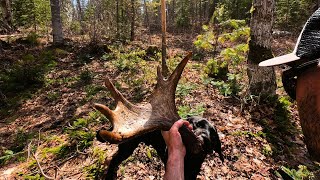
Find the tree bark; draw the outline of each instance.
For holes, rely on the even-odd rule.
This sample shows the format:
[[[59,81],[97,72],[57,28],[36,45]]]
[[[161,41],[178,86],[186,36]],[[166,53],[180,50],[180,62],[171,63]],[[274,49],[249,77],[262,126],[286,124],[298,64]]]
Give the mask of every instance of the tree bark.
[[[149,19],[148,10],[146,2],[146,0],[144,0],[144,4],[145,16],[145,25],[146,23],[148,30],[149,34],[148,38],[149,36],[149,43],[151,43],[151,34],[150,23]]]
[[[203,1],[199,0],[199,20],[201,27],[202,25],[202,2]]]
[[[52,19],[52,25],[53,43],[55,45],[59,45],[63,44],[63,37],[62,24],[60,12],[60,4],[59,0],[50,0],[51,11]]]
[[[208,16],[207,21],[206,19],[206,24],[209,24],[212,17],[213,17],[214,13],[215,10],[218,2],[218,0],[214,0],[211,2],[213,3],[209,5]]]
[[[120,32],[119,23],[120,23],[119,20],[119,0],[116,0],[116,37],[119,38],[120,37],[120,33],[119,30]]]
[[[253,5],[254,10],[253,10],[250,24],[251,28],[251,39],[249,43],[249,51],[247,63],[248,63],[248,72],[247,70],[250,85],[249,89],[251,94],[259,96],[265,96],[275,95],[276,86],[275,73],[273,67],[259,67],[258,64],[262,61],[273,57],[271,50],[272,28],[274,20],[274,8],[275,4],[274,0],[254,0]]]
[[[171,16],[172,20],[171,20],[173,27],[175,23],[175,0],[172,0],[172,5]]]
[[[145,24],[146,24],[149,29],[150,27],[149,17],[148,14],[148,10],[146,2],[146,0],[142,1],[144,2],[144,6],[145,18]]]
[[[78,11],[78,15],[81,28],[80,33],[82,36],[84,33],[84,29],[85,27],[83,21],[83,17],[84,17],[81,4],[80,0],[77,0]]]
[[[162,30],[162,75],[163,73],[164,77],[168,77],[167,76],[169,72],[168,68],[166,64],[166,47],[167,49],[166,40],[166,2],[165,0],[161,0],[161,14]]]
[[[132,16],[131,23],[131,27],[130,40],[133,41],[134,41],[135,36],[134,33],[135,19],[135,13],[134,0],[131,0],[131,8]]]
[[[3,17],[3,23],[5,23],[4,28],[5,26],[8,32],[9,30],[9,33],[12,29],[12,16],[11,5],[11,1],[9,0],[2,0],[0,1]]]

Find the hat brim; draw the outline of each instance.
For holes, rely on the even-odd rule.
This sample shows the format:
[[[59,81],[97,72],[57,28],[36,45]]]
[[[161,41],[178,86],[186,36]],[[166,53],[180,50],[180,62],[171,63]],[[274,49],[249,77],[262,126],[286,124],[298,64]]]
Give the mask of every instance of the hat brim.
[[[277,57],[263,61],[259,63],[259,66],[273,66],[277,65],[284,64],[295,61],[300,59],[300,57],[296,56],[295,53],[291,53],[289,54]]]

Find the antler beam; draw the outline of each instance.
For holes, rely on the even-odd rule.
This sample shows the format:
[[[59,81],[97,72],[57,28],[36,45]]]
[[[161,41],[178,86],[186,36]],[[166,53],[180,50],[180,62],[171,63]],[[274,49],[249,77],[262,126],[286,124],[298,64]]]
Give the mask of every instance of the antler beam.
[[[95,108],[105,115],[110,121],[113,127],[111,131],[103,130],[98,131],[98,136],[102,139],[111,143],[120,143],[146,133],[156,130],[169,130],[175,121],[181,119],[177,112],[177,109],[175,103],[175,93],[178,82],[185,67],[192,54],[190,52],[179,64],[167,80],[165,79],[161,72],[160,66],[157,69],[157,84],[155,89],[150,98],[149,102],[136,105],[132,104],[126,99],[123,96],[114,86],[107,77],[105,81],[105,85],[111,93],[111,95],[115,100],[117,104],[115,110],[110,110],[107,106],[100,104],[95,104]],[[182,135],[183,141],[189,151],[196,153],[202,150],[202,143],[187,127],[183,127],[179,130]]]

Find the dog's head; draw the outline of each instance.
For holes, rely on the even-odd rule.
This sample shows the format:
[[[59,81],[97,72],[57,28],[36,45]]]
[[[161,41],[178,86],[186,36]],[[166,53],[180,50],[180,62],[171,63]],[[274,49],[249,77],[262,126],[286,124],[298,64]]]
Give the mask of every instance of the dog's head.
[[[214,126],[208,122],[208,120],[204,118],[195,116],[187,116],[187,120],[193,127],[193,131],[198,138],[204,143],[204,149],[206,153],[211,153],[214,151],[213,150],[218,153],[221,160],[222,161],[224,160],[221,149],[221,143],[217,132]]]

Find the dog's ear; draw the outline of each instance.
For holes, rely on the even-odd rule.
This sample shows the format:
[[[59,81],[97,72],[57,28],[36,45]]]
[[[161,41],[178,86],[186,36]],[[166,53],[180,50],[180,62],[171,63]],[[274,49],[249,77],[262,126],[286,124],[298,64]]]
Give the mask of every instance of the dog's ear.
[[[194,120],[193,116],[189,115],[187,115],[186,120],[190,123],[192,123]]]
[[[218,135],[217,131],[214,126],[210,125],[212,127],[208,128],[210,129],[210,137],[211,141],[213,144],[213,150],[220,155],[219,156],[219,157],[222,162],[224,161],[224,159],[221,148],[221,142]]]

